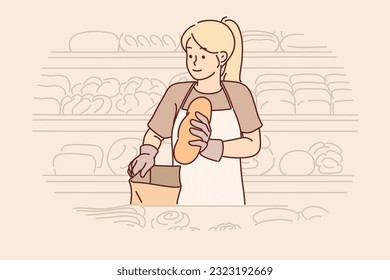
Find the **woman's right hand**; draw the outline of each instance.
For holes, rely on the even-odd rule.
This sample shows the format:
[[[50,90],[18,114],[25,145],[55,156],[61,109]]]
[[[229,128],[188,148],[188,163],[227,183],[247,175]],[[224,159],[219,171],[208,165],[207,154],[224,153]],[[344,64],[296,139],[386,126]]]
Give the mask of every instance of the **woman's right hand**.
[[[158,149],[151,145],[142,145],[140,148],[140,155],[130,162],[127,172],[131,179],[135,176],[140,172],[141,177],[145,177],[146,173],[154,166],[155,162],[155,157],[158,153]]]

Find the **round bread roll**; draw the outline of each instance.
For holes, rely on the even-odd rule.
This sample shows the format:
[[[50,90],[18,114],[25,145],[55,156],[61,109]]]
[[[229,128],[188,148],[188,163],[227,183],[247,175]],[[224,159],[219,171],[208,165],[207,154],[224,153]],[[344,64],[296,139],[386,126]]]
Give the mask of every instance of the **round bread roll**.
[[[321,207],[317,206],[310,206],[308,207],[307,207],[301,211],[301,215],[307,220],[309,220],[313,218],[320,218],[324,216],[329,213],[327,210]]]
[[[211,110],[212,110],[210,101],[206,98],[200,97],[193,100],[189,106],[187,115],[182,121],[179,127],[178,134],[178,139],[175,145],[174,150],[174,156],[177,162],[184,164],[188,164],[192,162],[196,159],[199,154],[200,150],[200,146],[193,146],[188,143],[191,141],[199,140],[200,138],[191,134],[190,130],[192,126],[190,122],[193,119],[197,120],[195,113],[198,112],[205,116],[211,122]]]
[[[309,152],[300,150],[288,151],[281,159],[280,162],[280,169],[283,175],[297,175],[306,176],[312,174],[315,168],[315,163],[313,158]]]
[[[268,222],[277,221],[287,221],[291,222],[300,220],[299,219],[299,213],[296,212],[292,210],[283,208],[268,208],[261,210],[256,213],[253,215],[253,219],[257,225]]]

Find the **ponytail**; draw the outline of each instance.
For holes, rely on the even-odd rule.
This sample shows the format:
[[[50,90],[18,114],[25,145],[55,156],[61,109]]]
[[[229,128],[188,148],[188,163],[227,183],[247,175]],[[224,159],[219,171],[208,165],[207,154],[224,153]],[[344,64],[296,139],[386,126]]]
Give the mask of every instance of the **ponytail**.
[[[221,22],[228,26],[232,33],[234,38],[234,48],[232,53],[225,66],[224,72],[222,76],[223,80],[227,80],[241,82],[241,70],[242,66],[243,46],[242,36],[239,27],[235,21],[228,19],[222,18]]]

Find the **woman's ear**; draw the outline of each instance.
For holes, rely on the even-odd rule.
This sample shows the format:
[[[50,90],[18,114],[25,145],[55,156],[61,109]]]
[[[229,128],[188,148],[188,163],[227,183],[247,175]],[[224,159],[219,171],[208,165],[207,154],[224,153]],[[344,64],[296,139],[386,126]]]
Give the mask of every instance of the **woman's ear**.
[[[224,51],[222,51],[218,53],[218,57],[221,65],[223,66],[227,61],[227,53]]]

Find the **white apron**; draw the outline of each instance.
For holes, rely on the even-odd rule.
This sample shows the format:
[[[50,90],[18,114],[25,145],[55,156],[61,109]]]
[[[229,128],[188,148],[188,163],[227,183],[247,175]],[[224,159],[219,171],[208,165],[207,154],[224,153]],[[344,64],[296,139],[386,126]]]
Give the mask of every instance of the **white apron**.
[[[181,165],[180,178],[182,187],[178,202],[179,205],[244,205],[245,201],[244,192],[241,169],[241,160],[238,158],[228,158],[224,157],[218,162],[213,161],[205,158],[199,154],[195,161],[189,164],[183,165],[179,163],[173,158],[173,165]],[[212,132],[210,138],[226,140],[241,138],[241,133],[237,119],[232,107],[232,104],[227,91],[223,84],[221,83],[222,88],[230,105],[230,109],[222,110],[212,111],[211,122],[210,124]],[[195,82],[188,91],[181,105],[175,120],[172,135],[172,150],[178,138],[178,129],[180,124],[187,114],[183,107],[190,93],[194,87]]]

